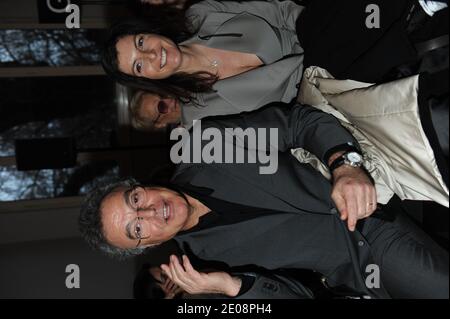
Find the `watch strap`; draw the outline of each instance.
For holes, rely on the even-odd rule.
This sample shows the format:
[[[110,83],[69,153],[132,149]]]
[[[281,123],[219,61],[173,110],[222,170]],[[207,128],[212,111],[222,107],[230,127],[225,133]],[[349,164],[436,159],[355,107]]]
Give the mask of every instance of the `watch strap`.
[[[330,172],[332,172],[339,167],[345,164],[346,160],[344,157],[345,154],[348,154],[346,153],[337,158],[337,159],[333,161],[329,168]]]
[[[346,152],[344,153],[356,152],[360,154],[361,152],[360,148],[358,147],[354,144],[350,142],[344,144],[338,145],[328,150],[325,154],[324,159],[324,163],[328,163],[331,156],[339,152]]]
[[[355,152],[353,149],[352,151],[348,151],[343,154],[336,159],[332,162],[329,168],[330,170],[330,172],[332,172],[339,167],[345,164],[346,164],[347,160],[346,155],[350,153],[358,153],[362,158],[362,156],[359,152]]]

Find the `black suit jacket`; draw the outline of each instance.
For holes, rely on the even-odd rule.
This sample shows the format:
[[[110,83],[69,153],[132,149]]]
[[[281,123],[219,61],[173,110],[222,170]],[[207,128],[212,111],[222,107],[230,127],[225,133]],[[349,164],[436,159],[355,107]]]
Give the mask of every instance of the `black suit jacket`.
[[[260,175],[259,164],[223,164],[189,163],[179,164],[171,182],[182,188],[194,190],[218,199],[238,204],[272,210],[275,214],[268,214],[234,224],[221,226],[176,236],[175,240],[183,247],[189,247],[192,253],[204,260],[225,262],[228,266],[257,265],[270,270],[285,268],[310,269],[323,273],[332,287],[343,284],[361,293],[376,297],[388,297],[384,289],[367,289],[365,284],[366,266],[371,263],[369,245],[359,231],[351,233],[347,230],[346,223],[342,222],[331,198],[331,185],[323,176],[308,165],[299,163],[288,151],[293,148],[304,148],[316,155],[325,162],[329,156],[344,145],[352,144],[356,146],[356,141],[339,123],[335,118],[308,106],[299,105],[288,107],[276,104],[254,112],[229,117],[213,118],[202,121],[202,130],[212,126],[225,133],[225,128],[278,128],[279,166],[277,172],[272,175]]]
[[[312,291],[309,289],[299,281],[292,277],[288,276],[275,274],[269,275],[260,274],[260,273],[251,272],[251,273],[242,274],[246,276],[250,276],[254,278],[253,285],[244,293],[236,297],[236,299],[312,299],[315,297]]]
[[[310,272],[302,274],[299,278],[281,270],[273,272],[262,271],[256,270],[257,271],[231,272],[231,275],[239,277],[244,280],[249,281],[249,287],[245,290],[235,297],[229,297],[225,295],[219,294],[189,295],[185,298],[190,299],[314,299],[318,298],[323,299],[330,299],[334,296],[331,291],[327,291],[324,286],[320,287],[321,283],[319,278]],[[311,284],[312,289],[305,285],[304,282]],[[311,283],[314,279],[315,283]]]

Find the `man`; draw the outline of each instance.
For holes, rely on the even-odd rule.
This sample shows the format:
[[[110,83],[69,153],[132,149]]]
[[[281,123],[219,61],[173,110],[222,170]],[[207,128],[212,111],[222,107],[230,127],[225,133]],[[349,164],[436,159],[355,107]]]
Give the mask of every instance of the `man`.
[[[370,217],[377,208],[376,194],[370,179],[361,165],[361,160],[355,140],[334,118],[311,107],[302,105],[286,106],[279,103],[251,113],[206,120],[200,124],[203,132],[213,128],[227,136],[231,128],[248,129],[273,129],[277,130],[278,158],[278,170],[272,175],[261,175],[257,163],[227,164],[198,162],[180,164],[172,179],[173,187],[140,186],[128,181],[100,188],[90,194],[82,208],[80,219],[81,231],[90,245],[111,254],[122,256],[131,255],[174,238],[185,251],[190,251],[201,259],[222,262],[231,267],[255,264],[270,270],[285,268],[308,269],[324,274],[326,285],[333,287],[344,285],[360,293],[376,298],[448,298],[448,254],[439,247],[398,212],[385,208]],[[304,148],[328,165],[333,176],[332,186],[323,176],[308,165],[300,164],[287,152],[293,148]],[[248,139],[243,138],[234,142],[243,149],[249,149]],[[184,260],[178,271],[190,271],[189,263]],[[274,141],[266,133],[259,137],[269,143]],[[190,137],[195,140],[195,124]],[[267,149],[257,149],[257,153],[266,153]]]

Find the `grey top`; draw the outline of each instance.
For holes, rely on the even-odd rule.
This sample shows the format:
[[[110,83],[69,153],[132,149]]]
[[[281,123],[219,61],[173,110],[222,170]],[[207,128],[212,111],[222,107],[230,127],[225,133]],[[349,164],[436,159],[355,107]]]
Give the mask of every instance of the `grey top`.
[[[216,82],[212,88],[216,91],[197,95],[198,102],[201,106],[189,104],[183,105],[182,112],[182,123],[189,129],[192,125],[192,121],[209,116],[234,114],[257,109],[269,103],[278,101],[289,102],[297,96],[297,86],[301,79],[303,71],[303,51],[296,36],[295,23],[299,15],[304,8],[290,1],[270,1],[220,2],[212,0],[207,0],[191,6],[186,14],[196,32],[193,37],[181,44],[200,44],[208,47],[246,53],[256,54],[264,64],[257,68]]]

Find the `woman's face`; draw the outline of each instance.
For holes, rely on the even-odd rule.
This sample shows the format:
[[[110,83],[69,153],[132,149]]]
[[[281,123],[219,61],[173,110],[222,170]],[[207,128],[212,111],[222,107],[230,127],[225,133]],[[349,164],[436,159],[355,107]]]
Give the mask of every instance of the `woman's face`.
[[[130,35],[123,37],[117,42],[116,47],[118,54],[118,66],[120,71],[131,76],[143,77],[156,80],[166,78],[178,72],[182,61],[182,55],[178,46],[168,38],[154,34],[140,34],[136,35]]]

